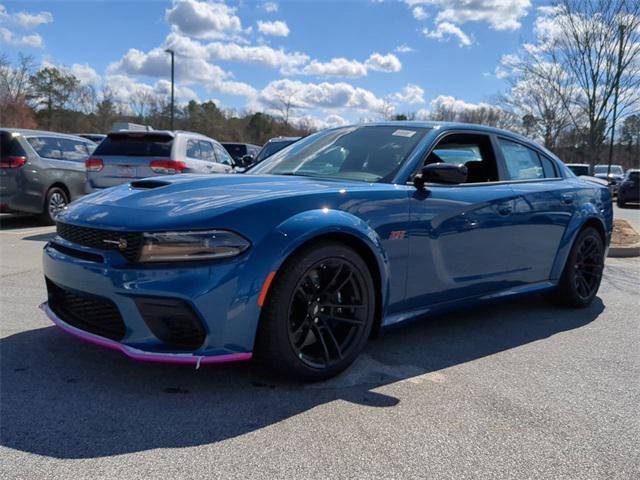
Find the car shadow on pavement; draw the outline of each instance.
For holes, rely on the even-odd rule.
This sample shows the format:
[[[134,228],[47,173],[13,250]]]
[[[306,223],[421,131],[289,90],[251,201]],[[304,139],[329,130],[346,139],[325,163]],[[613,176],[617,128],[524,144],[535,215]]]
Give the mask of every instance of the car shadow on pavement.
[[[0,230],[9,230],[25,228],[44,227],[48,225],[44,223],[37,216],[31,215],[22,215],[0,214]]]
[[[136,363],[115,352],[82,343],[52,326],[8,336],[0,341],[2,383],[0,392],[1,410],[1,444],[12,449],[58,458],[94,458],[164,448],[187,447],[214,443],[261,429],[335,400],[344,400],[372,407],[392,408],[400,402],[398,398],[373,391],[378,387],[416,379],[449,367],[472,361],[587,325],[598,317],[605,307],[599,298],[584,310],[562,309],[550,306],[537,297],[499,305],[477,307],[464,312],[426,319],[389,331],[370,341],[364,355],[349,369],[337,378],[322,383],[300,384],[277,378],[252,363],[202,367],[197,371],[189,367]]]

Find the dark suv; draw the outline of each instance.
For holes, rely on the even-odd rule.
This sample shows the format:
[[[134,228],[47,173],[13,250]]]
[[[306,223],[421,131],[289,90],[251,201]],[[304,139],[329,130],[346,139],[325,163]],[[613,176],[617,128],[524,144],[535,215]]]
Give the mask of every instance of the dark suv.
[[[0,129],[0,212],[7,213],[17,212],[38,214],[46,223],[53,223],[55,215],[71,201],[84,194],[85,170],[84,162],[96,146],[93,142],[80,137],[51,132],[21,129]]]

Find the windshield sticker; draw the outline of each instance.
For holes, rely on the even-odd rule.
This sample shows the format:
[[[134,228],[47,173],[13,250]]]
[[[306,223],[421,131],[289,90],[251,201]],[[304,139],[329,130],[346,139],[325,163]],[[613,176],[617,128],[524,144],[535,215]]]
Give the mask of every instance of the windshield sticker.
[[[398,129],[391,134],[394,136],[399,136],[403,137],[410,138],[415,135],[416,131]]]

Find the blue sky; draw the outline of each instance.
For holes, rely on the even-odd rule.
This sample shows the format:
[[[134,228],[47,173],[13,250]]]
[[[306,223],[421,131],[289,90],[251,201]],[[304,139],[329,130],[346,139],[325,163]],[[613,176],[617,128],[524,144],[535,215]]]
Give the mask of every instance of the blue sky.
[[[33,55],[38,61],[65,66],[86,82],[99,87],[107,83],[125,104],[129,93],[136,90],[166,92],[169,69],[164,48],[171,46],[177,51],[179,99],[214,99],[225,108],[263,110],[278,114],[285,103],[292,103],[291,117],[310,117],[321,124],[378,117],[384,109],[400,112],[426,111],[444,97],[466,103],[489,102],[507,86],[493,74],[502,55],[516,52],[522,42],[531,38],[538,5],[527,0],[478,0],[226,1],[177,0],[124,2],[10,1],[0,2],[0,49],[14,59],[19,52]]]

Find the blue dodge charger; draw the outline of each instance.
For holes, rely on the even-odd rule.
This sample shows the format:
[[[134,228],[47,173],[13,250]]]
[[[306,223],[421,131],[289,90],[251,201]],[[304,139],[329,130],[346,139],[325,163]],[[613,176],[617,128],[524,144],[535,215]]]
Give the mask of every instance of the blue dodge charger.
[[[84,197],[68,206],[57,218],[57,236],[44,248],[44,272],[49,300],[41,306],[53,322],[69,333],[140,360],[197,364],[257,359],[288,375],[312,381],[333,376],[351,364],[374,332],[387,325],[469,304],[537,292],[558,303],[585,308],[597,294],[612,229],[612,203],[608,188],[574,176],[554,154],[517,134],[479,126],[428,122],[398,122],[340,127],[313,134],[280,151],[242,175],[199,176],[179,175],[139,180]]]

